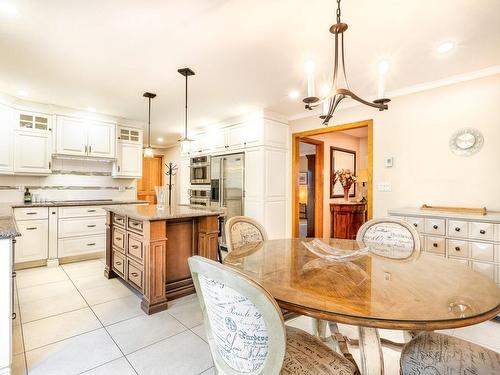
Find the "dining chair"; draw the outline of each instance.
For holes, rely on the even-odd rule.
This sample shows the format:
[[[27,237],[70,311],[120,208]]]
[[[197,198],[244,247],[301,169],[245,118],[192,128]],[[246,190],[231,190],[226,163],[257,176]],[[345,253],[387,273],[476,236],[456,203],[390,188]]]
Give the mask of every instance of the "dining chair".
[[[290,375],[294,374],[337,375],[347,375],[358,374],[354,365],[313,336],[299,329],[285,326],[279,307],[273,297],[262,287],[237,270],[200,256],[192,256],[188,261],[204,320],[205,331],[217,374],[232,375]]]
[[[226,240],[228,253],[232,251],[233,249],[247,244],[267,241],[268,237],[265,228],[255,220],[246,216],[235,216],[227,220],[225,227]]]
[[[400,359],[400,372],[402,375],[427,374],[460,374],[483,375],[491,375],[500,374],[500,354],[494,351],[464,340],[444,334],[433,332],[422,332],[404,346]]]

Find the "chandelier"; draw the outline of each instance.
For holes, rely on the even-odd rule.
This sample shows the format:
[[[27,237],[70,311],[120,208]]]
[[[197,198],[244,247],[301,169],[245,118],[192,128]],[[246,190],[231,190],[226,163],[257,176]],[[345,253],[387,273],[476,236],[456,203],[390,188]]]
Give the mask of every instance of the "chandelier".
[[[342,100],[349,97],[363,104],[379,109],[379,111],[387,110],[390,99],[383,97],[383,89],[379,91],[379,99],[369,102],[359,97],[350,90],[347,80],[344,57],[344,32],[348,29],[348,25],[341,22],[341,11],[340,4],[341,0],[337,0],[336,21],[338,22],[330,27],[330,32],[335,36],[335,54],[333,68],[333,78],[331,85],[321,98],[315,96],[314,83],[314,66],[310,63],[306,65],[306,70],[308,85],[308,97],[303,99],[306,109],[311,110],[319,106],[323,106],[323,113],[320,117],[323,121],[323,125],[327,125],[332,117],[335,110]]]

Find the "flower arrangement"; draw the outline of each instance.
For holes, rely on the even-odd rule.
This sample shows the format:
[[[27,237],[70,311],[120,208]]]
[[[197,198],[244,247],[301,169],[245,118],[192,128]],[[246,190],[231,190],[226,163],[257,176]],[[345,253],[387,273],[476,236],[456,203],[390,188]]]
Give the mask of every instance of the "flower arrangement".
[[[338,181],[339,181],[343,188],[344,192],[344,200],[347,201],[349,200],[349,191],[351,187],[356,181],[356,176],[348,169],[343,169],[335,172],[334,180],[334,184]]]

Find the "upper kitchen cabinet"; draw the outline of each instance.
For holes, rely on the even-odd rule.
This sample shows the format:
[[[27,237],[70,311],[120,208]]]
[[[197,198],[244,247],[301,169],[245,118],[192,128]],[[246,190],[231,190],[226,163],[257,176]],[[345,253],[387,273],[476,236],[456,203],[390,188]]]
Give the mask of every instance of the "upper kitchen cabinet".
[[[115,141],[116,125],[111,123],[89,120],[78,119],[64,116],[57,116],[56,147],[56,153],[61,155],[84,156],[106,158],[115,158]]]
[[[115,178],[138,178],[142,177],[142,166],[143,154],[142,147],[143,131],[139,129],[118,126],[118,131],[116,157],[116,161],[113,166],[112,176]]]
[[[0,105],[0,127],[2,130],[2,135],[0,138],[0,174],[9,174],[13,173],[13,137],[14,111],[10,108],[4,105]]]

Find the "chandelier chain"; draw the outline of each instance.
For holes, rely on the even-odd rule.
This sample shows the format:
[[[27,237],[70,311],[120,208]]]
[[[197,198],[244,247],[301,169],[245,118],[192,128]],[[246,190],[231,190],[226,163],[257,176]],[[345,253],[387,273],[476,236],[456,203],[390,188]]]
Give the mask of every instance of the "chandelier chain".
[[[340,5],[341,1],[342,0],[337,0],[337,9],[336,11],[337,23],[340,23],[341,11]]]

